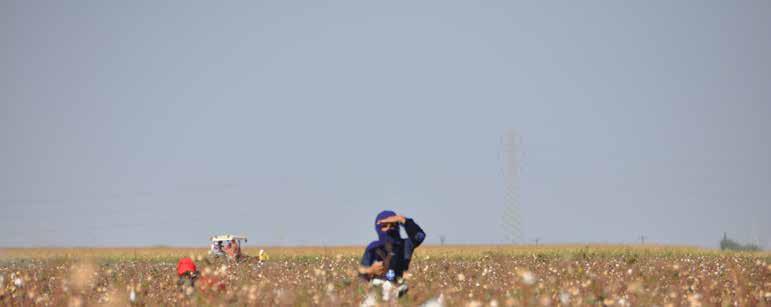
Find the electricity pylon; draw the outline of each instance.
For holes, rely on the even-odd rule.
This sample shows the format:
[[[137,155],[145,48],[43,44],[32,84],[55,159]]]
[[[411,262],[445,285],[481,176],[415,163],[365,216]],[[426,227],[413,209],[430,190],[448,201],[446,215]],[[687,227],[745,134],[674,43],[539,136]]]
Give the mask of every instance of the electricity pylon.
[[[503,169],[505,196],[504,200],[505,202],[502,218],[504,237],[507,243],[521,243],[522,239],[519,194],[519,181],[520,159],[520,140],[515,131],[510,131],[503,137]]]

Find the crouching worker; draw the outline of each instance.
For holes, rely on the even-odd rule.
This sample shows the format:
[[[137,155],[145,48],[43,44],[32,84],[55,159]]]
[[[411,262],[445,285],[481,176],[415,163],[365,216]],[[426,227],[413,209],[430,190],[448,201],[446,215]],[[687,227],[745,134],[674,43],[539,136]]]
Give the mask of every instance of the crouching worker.
[[[407,286],[403,279],[404,272],[408,270],[414,250],[425,240],[425,233],[412,219],[399,215],[392,211],[384,211],[377,215],[374,225],[379,240],[374,241],[368,245],[361,260],[359,271],[360,276],[367,281],[371,282],[375,285],[382,285],[384,290],[383,296],[385,300],[392,286],[398,286],[397,294],[399,298],[407,292]],[[403,226],[408,236],[405,240],[400,237],[400,226]]]
[[[232,239],[227,245],[224,249],[227,255],[229,260],[237,262],[242,259],[243,256],[241,250],[240,246],[236,240]]]
[[[195,288],[195,282],[199,276],[199,273],[195,264],[191,258],[183,258],[178,261],[177,267],[177,271],[179,278],[177,285],[181,287],[187,284],[191,287]]]

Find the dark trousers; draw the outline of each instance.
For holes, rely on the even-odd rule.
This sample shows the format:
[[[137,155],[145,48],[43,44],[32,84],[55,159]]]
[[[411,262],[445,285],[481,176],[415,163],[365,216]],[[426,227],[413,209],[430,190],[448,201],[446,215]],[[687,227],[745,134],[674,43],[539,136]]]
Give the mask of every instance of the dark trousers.
[[[180,276],[177,285],[181,287],[188,283],[190,287],[194,287],[197,276],[196,276],[190,272],[186,272],[186,273]]]

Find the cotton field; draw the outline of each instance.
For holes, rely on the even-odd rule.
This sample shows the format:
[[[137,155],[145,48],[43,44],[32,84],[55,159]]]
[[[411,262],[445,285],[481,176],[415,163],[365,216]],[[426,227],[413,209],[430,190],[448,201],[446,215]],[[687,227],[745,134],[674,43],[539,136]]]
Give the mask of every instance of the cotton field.
[[[405,278],[409,290],[402,298],[386,293],[396,287],[369,284],[358,278],[356,271],[362,247],[299,248],[264,248],[271,257],[263,262],[256,259],[236,264],[207,258],[204,249],[0,249],[0,305],[9,306],[48,305],[52,306],[125,305],[253,305],[389,306],[393,305],[458,306],[570,306],[593,305],[622,306],[767,306],[771,304],[771,256],[767,253],[728,253],[693,248],[612,246],[530,246],[514,247],[492,246],[425,246],[418,251]],[[201,273],[194,286],[177,284],[176,263],[180,257],[192,257]],[[256,256],[260,248],[247,248],[246,252]]]

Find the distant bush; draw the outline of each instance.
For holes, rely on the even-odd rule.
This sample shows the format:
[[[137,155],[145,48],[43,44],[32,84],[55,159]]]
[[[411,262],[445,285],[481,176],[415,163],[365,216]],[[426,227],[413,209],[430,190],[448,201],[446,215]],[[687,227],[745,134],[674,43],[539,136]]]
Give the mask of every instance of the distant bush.
[[[752,244],[742,244],[733,240],[728,238],[725,232],[720,244],[720,250],[743,251],[759,251],[762,249],[758,245]]]

